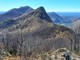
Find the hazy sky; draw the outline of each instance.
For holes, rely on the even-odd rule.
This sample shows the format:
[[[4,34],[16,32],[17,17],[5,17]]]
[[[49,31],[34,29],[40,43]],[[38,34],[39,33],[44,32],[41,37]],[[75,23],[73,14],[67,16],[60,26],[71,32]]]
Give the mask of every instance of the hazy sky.
[[[45,8],[48,12],[53,12],[51,11],[56,12],[56,11],[59,12],[80,12],[80,0],[0,0],[0,11],[7,11],[13,8],[18,8],[22,6],[29,6],[35,9],[40,6],[44,6]]]

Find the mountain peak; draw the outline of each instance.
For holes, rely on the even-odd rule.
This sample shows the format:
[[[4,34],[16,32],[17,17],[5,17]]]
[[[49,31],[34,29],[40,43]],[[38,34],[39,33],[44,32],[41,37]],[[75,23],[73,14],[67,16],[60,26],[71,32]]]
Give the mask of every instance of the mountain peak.
[[[37,16],[41,19],[45,20],[49,22],[53,22],[52,21],[46,12],[44,6],[43,8],[42,6],[38,8],[34,11],[36,16]]]
[[[37,8],[35,11],[38,13],[46,13],[45,8],[41,6],[42,7]]]
[[[40,10],[38,11],[42,10],[40,11],[45,11],[45,8],[41,6],[35,10]]]

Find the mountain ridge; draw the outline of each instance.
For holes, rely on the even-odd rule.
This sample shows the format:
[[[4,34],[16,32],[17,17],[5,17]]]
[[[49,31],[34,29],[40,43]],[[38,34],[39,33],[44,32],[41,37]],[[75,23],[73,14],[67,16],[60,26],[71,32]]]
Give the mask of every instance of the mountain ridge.
[[[34,9],[28,6],[23,6],[25,7],[16,8],[12,9],[5,13],[0,15],[0,21],[2,21],[10,19],[17,17],[18,17],[26,12],[29,12],[33,10]]]

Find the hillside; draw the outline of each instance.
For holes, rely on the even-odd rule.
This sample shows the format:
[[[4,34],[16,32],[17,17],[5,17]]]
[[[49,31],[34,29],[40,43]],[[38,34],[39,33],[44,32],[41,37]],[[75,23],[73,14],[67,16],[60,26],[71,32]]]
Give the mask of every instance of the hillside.
[[[47,14],[44,8],[42,7],[41,7],[37,8],[37,9],[30,12],[31,13],[26,13],[21,16],[18,17],[14,19],[11,19],[16,22],[10,26],[11,27],[5,29],[0,32],[1,33],[0,37],[1,41],[2,44],[3,42],[3,45],[7,47],[3,48],[8,50],[6,51],[10,51],[13,53],[10,53],[15,55],[18,54],[20,56],[24,56],[24,58],[27,58],[29,55],[29,57],[34,54],[35,54],[34,57],[38,52],[39,54],[43,52],[53,51],[59,48],[63,48],[65,47],[69,49],[70,50],[78,51],[78,41],[79,41],[76,34],[70,29],[62,26],[56,25],[50,18]]]
[[[12,9],[5,13],[0,15],[0,21],[11,19],[17,17],[18,17],[25,13],[26,11],[27,13],[33,10],[32,8],[28,6],[23,6],[25,7],[16,8]]]
[[[74,31],[78,34],[80,34],[80,20],[76,20],[78,21],[74,21],[71,26],[71,27],[73,30]]]

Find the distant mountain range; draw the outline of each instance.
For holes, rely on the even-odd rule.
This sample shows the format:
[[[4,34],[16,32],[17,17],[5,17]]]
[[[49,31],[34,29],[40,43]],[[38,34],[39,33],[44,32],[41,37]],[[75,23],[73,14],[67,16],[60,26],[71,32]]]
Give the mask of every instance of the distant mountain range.
[[[80,20],[80,12],[57,12],[57,15],[58,13],[61,17],[69,22],[73,22],[77,20]]]
[[[78,12],[59,12],[53,13],[55,12],[51,12],[49,13],[48,13],[52,20],[56,23],[60,25],[63,25],[70,28],[71,24],[75,21],[80,20],[80,13]]]
[[[0,22],[1,20],[0,24],[0,28],[4,28],[10,26],[12,26],[15,22],[15,21],[11,19],[14,19],[22,15],[28,14],[30,12],[34,10],[34,9],[28,6],[26,6],[24,7],[16,8],[12,9],[7,12],[2,12],[2,14],[0,16]],[[59,24],[57,25],[65,26],[70,28],[72,23],[75,21],[80,20],[80,13],[76,12],[55,12],[57,13],[53,12],[49,12],[47,13],[54,23]]]
[[[11,20],[18,17],[22,15],[24,15],[34,10],[34,9],[28,6],[26,6],[24,7],[16,8],[12,9],[5,13],[0,15],[0,21],[3,21],[1,22],[0,23],[0,28],[5,28],[5,27],[13,25],[13,23],[16,21]],[[55,22],[57,24],[62,24],[64,21],[64,19],[60,16],[57,14],[53,12],[52,13],[48,13],[48,14],[54,23]]]
[[[80,17],[80,12],[55,12],[61,16],[65,16],[76,17]]]
[[[59,24],[65,23],[65,21],[61,16],[54,12],[52,12],[48,13],[48,14],[53,21],[54,22],[58,24]]]
[[[53,12],[48,12],[49,17],[53,20],[52,21],[59,25],[63,25],[68,27],[69,25],[70,27],[71,23],[75,21],[80,19],[80,13],[76,12],[55,12],[57,13]],[[23,7],[17,8],[12,9],[7,12],[4,13],[3,11],[0,16],[0,22],[1,20],[3,24],[4,19],[6,22],[6,20],[10,21],[9,20],[20,16],[24,14],[26,13],[24,12],[28,13],[34,10],[34,9],[28,6]],[[0,25],[3,26],[3,25],[4,24]]]
[[[80,12],[57,12],[57,14],[61,16],[61,17],[67,21],[68,21],[67,25],[66,26],[70,28],[76,33],[80,36]],[[63,24],[65,24],[64,22]]]

